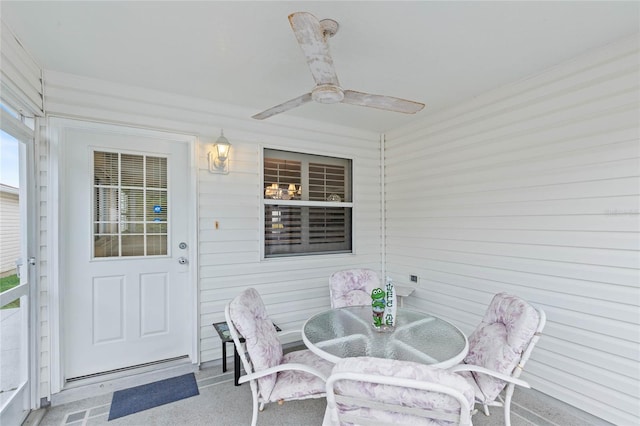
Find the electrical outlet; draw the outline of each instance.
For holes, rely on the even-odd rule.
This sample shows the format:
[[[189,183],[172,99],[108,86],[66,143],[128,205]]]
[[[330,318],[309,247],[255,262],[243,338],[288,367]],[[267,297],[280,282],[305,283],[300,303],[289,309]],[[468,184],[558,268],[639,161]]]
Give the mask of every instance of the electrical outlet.
[[[416,283],[418,282],[418,278],[417,275],[410,275],[410,281]]]

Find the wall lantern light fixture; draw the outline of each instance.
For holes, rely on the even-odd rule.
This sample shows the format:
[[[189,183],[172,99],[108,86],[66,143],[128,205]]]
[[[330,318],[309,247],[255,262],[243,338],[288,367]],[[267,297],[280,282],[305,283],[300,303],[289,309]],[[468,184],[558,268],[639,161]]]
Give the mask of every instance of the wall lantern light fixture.
[[[231,145],[225,136],[223,130],[221,130],[221,135],[216,141],[213,146],[213,150],[208,153],[209,169],[210,173],[227,174],[229,171],[229,153]]]

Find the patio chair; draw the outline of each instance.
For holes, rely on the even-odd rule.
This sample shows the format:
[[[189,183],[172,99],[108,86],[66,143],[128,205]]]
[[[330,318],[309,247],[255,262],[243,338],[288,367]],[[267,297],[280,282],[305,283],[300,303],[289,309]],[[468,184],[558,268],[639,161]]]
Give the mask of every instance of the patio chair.
[[[327,382],[327,406],[323,426],[356,425],[447,425],[471,425],[471,411],[474,401],[474,390],[461,376],[444,370],[413,362],[369,357],[355,357],[342,359],[335,366]]]
[[[329,277],[331,307],[336,308],[359,305],[371,305],[371,292],[374,288],[381,287],[382,283],[378,275],[375,271],[368,269],[351,269],[335,272]]]
[[[269,318],[263,301],[255,289],[249,287],[225,306],[225,315],[229,330],[240,356],[246,374],[240,377],[239,383],[250,382],[253,402],[252,426],[256,426],[258,412],[263,410],[266,403],[277,401],[280,405],[285,401],[325,397],[325,381],[334,365],[320,358],[308,350],[295,351],[285,354],[278,338],[297,331],[276,333],[273,323]]]
[[[481,322],[469,338],[469,352],[462,364],[452,367],[449,371],[458,372],[474,387],[476,402],[482,404],[485,415],[489,415],[489,406],[504,407],[505,426],[510,426],[510,406],[515,384],[530,389],[530,385],[519,377],[537,342],[545,325],[546,317],[543,310],[532,306],[521,298],[503,293],[499,293],[494,296]],[[500,395],[504,389],[504,396]]]

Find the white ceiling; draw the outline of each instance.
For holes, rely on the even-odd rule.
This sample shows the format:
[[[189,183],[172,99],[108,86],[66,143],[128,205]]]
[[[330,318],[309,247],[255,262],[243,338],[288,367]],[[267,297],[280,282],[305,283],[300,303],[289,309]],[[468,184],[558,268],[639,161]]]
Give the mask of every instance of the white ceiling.
[[[310,91],[314,83],[287,19],[288,14],[298,11],[310,12],[320,19],[331,18],[340,22],[339,32],[329,43],[342,88],[404,98],[426,103],[426,108],[414,116],[343,104],[325,105],[311,103],[269,119],[281,123],[294,116],[380,132],[397,127],[430,113],[531,75],[586,51],[640,31],[640,2],[595,1],[575,2],[470,2],[328,1],[252,2],[186,1],[32,2],[3,0],[0,4],[0,16],[44,68],[248,107],[248,116]]]

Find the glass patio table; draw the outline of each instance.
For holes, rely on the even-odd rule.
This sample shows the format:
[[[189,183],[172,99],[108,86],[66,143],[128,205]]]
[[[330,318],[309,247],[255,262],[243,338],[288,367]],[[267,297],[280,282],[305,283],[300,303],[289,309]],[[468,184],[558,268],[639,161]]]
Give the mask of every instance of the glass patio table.
[[[382,332],[373,328],[372,321],[372,311],[370,306],[352,306],[324,311],[313,316],[303,324],[302,337],[305,344],[312,352],[325,359],[334,363],[343,358],[349,357],[368,356],[418,362],[440,368],[448,368],[461,362],[468,352],[468,342],[466,336],[454,325],[433,315],[401,308],[397,309],[395,329]]]

